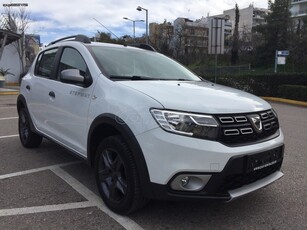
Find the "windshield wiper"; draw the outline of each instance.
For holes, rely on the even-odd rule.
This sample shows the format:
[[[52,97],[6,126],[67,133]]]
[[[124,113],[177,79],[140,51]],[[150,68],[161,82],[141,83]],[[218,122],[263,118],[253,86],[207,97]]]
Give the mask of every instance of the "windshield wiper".
[[[161,80],[159,79],[150,77],[142,76],[135,76],[137,75],[129,76],[120,76],[113,75],[109,76],[110,79],[119,80]]]
[[[119,80],[148,80],[165,81],[194,81],[190,79],[178,78],[157,78],[145,76],[139,76],[135,75],[131,76],[119,75],[113,75],[109,76],[110,79]]]
[[[174,78],[175,79],[172,78],[170,79],[163,79],[161,80],[170,81],[193,81],[189,79],[178,78],[176,79]]]

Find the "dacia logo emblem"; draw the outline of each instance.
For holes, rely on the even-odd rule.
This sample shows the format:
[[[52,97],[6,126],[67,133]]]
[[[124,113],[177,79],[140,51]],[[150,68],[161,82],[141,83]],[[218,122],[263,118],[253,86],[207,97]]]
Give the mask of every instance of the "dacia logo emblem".
[[[252,125],[254,129],[257,133],[261,133],[263,129],[262,126],[262,124],[261,119],[259,115],[249,115],[248,118]]]

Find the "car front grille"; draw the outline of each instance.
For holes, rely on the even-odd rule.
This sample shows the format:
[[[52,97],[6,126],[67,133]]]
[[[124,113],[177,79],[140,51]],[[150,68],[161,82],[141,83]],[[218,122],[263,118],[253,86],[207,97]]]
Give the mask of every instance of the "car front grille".
[[[239,114],[215,115],[220,125],[220,133],[218,141],[229,146],[234,146],[255,143],[260,142],[267,139],[276,134],[279,129],[279,124],[277,118],[272,110],[266,110],[266,111],[244,114]]]

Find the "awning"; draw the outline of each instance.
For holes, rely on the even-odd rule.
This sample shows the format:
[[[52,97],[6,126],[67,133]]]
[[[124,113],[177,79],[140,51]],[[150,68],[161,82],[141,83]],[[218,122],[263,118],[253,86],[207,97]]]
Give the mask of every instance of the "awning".
[[[21,35],[7,30],[4,30],[0,29],[0,47],[6,46],[7,45],[21,38]],[[5,41],[5,44],[2,43]],[[6,36],[6,40],[5,38]]]
[[[21,35],[7,30],[4,30],[0,29],[0,60],[1,60],[4,49],[5,46],[11,43],[16,41],[21,38]]]

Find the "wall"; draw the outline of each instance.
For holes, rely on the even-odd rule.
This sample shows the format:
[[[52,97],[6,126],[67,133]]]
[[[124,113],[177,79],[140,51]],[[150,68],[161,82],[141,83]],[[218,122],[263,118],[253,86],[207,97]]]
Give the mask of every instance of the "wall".
[[[8,45],[4,48],[4,49],[2,57],[0,61],[0,67],[2,67],[4,69],[9,69],[9,73],[10,72],[14,74],[14,76],[10,75],[6,76],[6,82],[9,83],[18,83],[21,72],[21,61],[20,61],[18,53],[15,46],[12,44]]]

